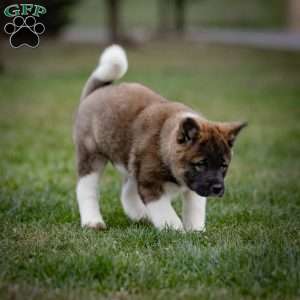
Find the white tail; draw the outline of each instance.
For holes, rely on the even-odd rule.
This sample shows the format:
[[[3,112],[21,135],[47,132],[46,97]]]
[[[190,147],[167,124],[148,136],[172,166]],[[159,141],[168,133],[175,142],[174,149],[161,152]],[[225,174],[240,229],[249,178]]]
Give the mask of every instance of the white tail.
[[[99,64],[95,70],[91,75],[86,83],[81,96],[81,101],[85,98],[95,90],[110,83],[115,80],[120,79],[126,72],[128,68],[128,63],[126,54],[123,48],[117,45],[112,45],[104,50],[99,59]]]

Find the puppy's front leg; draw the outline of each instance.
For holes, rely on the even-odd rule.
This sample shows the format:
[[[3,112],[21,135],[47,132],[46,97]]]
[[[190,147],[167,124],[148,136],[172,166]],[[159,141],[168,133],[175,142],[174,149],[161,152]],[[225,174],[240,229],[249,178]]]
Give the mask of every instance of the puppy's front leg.
[[[184,193],[183,206],[183,221],[185,230],[190,231],[205,231],[205,226],[206,204],[206,198],[198,195],[194,192],[192,191],[188,191]]]
[[[158,199],[156,199],[151,201],[146,204],[147,214],[148,217],[155,227],[161,230],[164,229],[168,228],[176,230],[183,230],[183,226],[181,221],[180,219],[173,208],[171,204],[171,198],[167,195],[163,195]]]

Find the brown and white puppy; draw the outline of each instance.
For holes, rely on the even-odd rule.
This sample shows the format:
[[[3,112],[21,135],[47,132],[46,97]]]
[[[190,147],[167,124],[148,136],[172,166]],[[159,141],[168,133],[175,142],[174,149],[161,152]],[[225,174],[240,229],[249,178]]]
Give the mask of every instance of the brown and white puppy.
[[[100,211],[97,192],[102,173],[107,163],[111,162],[122,174],[124,178],[121,196],[121,201],[125,212],[132,220],[149,219],[157,229],[169,228],[180,230],[203,231],[205,227],[205,218],[206,196],[222,196],[224,192],[224,180],[231,158],[231,150],[236,136],[246,124],[238,122],[232,123],[218,123],[209,121],[188,107],[178,102],[171,102],[144,86],[136,83],[122,83],[118,85],[112,85],[113,81],[120,78],[126,73],[128,66],[126,55],[121,47],[114,45],[105,50],[101,56],[99,65],[89,78],[83,90],[74,128],[74,139],[76,147],[78,176],[77,194],[82,226],[101,229],[106,227]],[[173,192],[183,192],[183,224],[172,207],[171,200]]]

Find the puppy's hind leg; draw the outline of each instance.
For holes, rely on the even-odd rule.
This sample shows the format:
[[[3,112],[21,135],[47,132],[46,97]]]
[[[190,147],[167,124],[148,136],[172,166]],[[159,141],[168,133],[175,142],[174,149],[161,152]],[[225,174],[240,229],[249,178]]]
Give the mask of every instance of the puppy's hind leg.
[[[78,157],[78,161],[77,165],[78,169],[78,179],[76,191],[80,214],[81,222],[81,226],[90,228],[99,229],[105,229],[106,227],[105,223],[102,217],[98,200],[98,191],[99,181],[106,165],[107,161],[105,158],[99,155],[92,155],[84,151],[77,152]]]
[[[136,181],[134,178],[130,177],[126,177],[123,184],[121,196],[121,200],[123,208],[126,214],[130,219],[134,221],[138,221],[144,218],[146,218],[146,208],[139,195],[137,190],[137,186]]]

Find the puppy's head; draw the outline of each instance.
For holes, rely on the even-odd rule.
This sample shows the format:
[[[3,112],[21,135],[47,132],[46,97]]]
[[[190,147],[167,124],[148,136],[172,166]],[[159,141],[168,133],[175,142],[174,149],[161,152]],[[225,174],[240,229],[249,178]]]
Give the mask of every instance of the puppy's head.
[[[173,170],[177,178],[191,189],[201,196],[223,196],[224,192],[224,181],[231,159],[233,144],[238,134],[247,124],[243,122],[223,123],[215,123],[207,121],[201,121],[196,118],[188,116],[183,119],[180,123],[176,133],[176,143],[175,156],[173,162]]]

